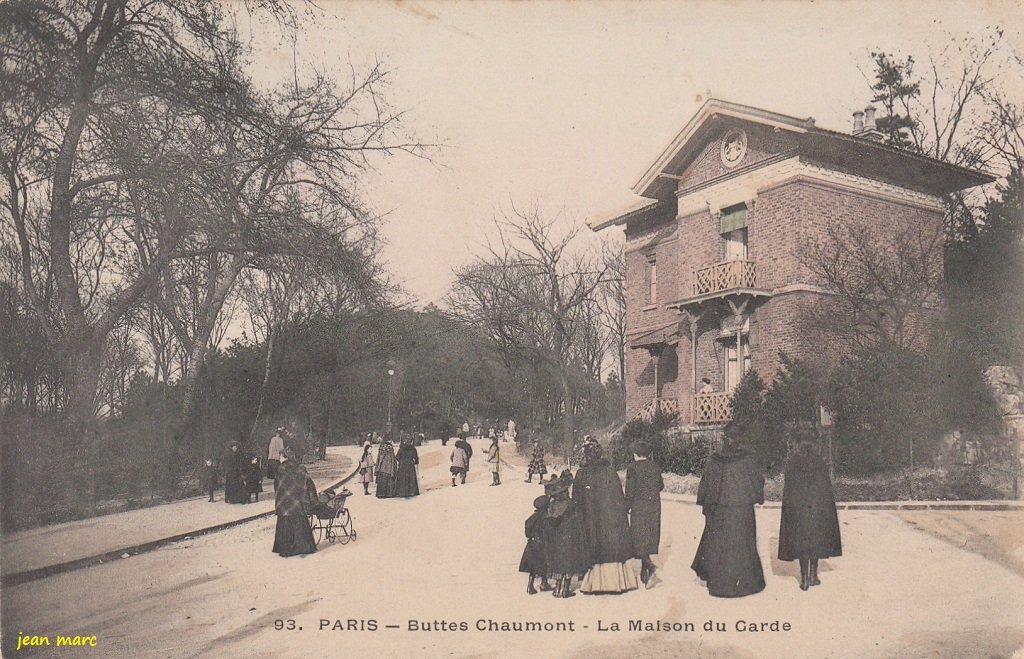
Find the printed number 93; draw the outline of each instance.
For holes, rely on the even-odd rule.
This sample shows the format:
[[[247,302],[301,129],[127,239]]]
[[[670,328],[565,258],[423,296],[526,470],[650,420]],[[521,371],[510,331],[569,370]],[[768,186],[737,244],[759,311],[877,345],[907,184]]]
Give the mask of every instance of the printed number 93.
[[[292,619],[284,620],[278,619],[274,621],[274,629],[279,631],[282,630],[296,630],[297,628],[296,621]]]

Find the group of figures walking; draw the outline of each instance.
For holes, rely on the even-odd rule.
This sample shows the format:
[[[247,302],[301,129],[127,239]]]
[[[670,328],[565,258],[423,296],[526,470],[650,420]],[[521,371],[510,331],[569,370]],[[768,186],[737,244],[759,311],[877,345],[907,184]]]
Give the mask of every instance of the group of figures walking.
[[[360,479],[364,489],[364,495],[370,495],[370,485],[375,484],[375,493],[378,498],[391,498],[395,497],[408,498],[420,495],[418,470],[419,460],[418,452],[411,437],[402,439],[397,454],[389,437],[385,437],[378,448],[376,458],[373,454],[371,441],[366,440],[363,445],[363,450],[358,464]]]
[[[573,478],[569,469],[545,482],[545,494],[534,501],[534,512],[525,523],[527,542],[518,570],[529,575],[527,592],[533,594],[549,589],[557,597],[573,597],[573,577],[580,577],[579,591],[588,594],[629,592],[642,582],[649,587],[656,583],[656,567],[650,556],[659,553],[661,529],[661,492],[664,486],[660,468],[651,459],[651,447],[640,441],[633,449],[634,459],[626,472],[625,488],[596,441],[584,443],[582,464]],[[712,596],[734,598],[761,592],[766,586],[758,550],[754,506],[764,502],[764,477],[752,452],[726,439],[723,449],[708,458],[698,489],[697,504],[702,507],[706,523],[691,567]],[[779,559],[799,562],[803,591],[819,583],[818,560],[842,555],[838,517],[827,467],[817,454],[813,442],[804,440],[795,448],[786,469],[779,540]],[[634,558],[640,559],[639,579],[627,561]],[[529,481],[535,464],[531,459]]]
[[[223,461],[224,469],[224,501],[230,504],[244,504],[259,500],[259,494],[264,491],[262,482],[264,477],[263,466],[258,455],[252,455],[244,449],[238,440],[231,442]],[[285,428],[279,427],[269,442],[266,464],[266,477],[276,481],[278,467],[281,461],[281,455],[285,448]],[[217,467],[212,459],[207,458],[203,470],[203,481],[211,502],[215,501],[214,493],[219,483],[219,475]]]
[[[258,456],[251,456],[242,450],[240,442],[234,441],[230,446],[224,461],[224,499],[227,504],[244,504],[249,503],[254,499],[259,501],[259,493],[263,492],[262,480],[263,476],[260,460]],[[212,460],[207,458],[204,469],[204,478],[210,502],[215,501],[214,493],[217,486],[217,471]]]
[[[760,592],[765,588],[764,575],[756,545],[756,522],[753,506],[764,502],[764,478],[753,454],[727,439],[723,449],[709,458],[698,489],[697,502],[705,517],[705,527],[691,567],[700,579],[706,583],[710,594],[717,597],[740,597]],[[817,572],[818,560],[842,555],[840,532],[834,497],[827,467],[817,454],[811,441],[799,442],[786,467],[779,538],[779,560],[799,562],[801,571],[800,586],[803,590],[820,583]]]
[[[535,513],[526,521],[525,530],[528,541],[520,563],[520,571],[529,574],[527,590],[531,595],[537,592],[536,580],[540,578],[540,590],[552,590],[555,597],[573,597],[573,577],[580,577],[580,592],[591,594],[628,592],[639,587],[637,576],[628,562],[635,557],[641,560],[640,581],[651,586],[655,569],[649,555],[657,552],[660,541],[660,495],[663,485],[660,469],[648,462],[651,448],[642,442],[634,448],[634,462],[627,471],[625,492],[618,475],[595,441],[585,445],[583,463],[574,476],[567,470],[545,482],[545,494],[534,501]]]

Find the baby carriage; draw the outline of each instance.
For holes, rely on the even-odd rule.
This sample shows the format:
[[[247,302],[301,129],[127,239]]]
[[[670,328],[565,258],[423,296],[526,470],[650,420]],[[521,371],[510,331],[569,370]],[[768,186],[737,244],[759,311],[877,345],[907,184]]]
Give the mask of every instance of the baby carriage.
[[[325,536],[331,544],[337,540],[342,544],[346,544],[351,540],[355,540],[357,536],[351,515],[345,505],[347,498],[353,493],[346,488],[337,493],[329,488],[318,495],[308,514],[310,526],[317,545]]]

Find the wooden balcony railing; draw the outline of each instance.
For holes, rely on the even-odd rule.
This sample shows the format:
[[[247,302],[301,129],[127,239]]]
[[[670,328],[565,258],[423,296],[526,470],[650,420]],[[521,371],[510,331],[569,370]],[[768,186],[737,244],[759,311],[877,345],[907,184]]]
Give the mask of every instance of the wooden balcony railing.
[[[634,415],[633,420],[639,420],[647,422],[651,421],[659,411],[664,414],[677,414],[679,411],[679,403],[678,399],[670,398],[654,398],[647,403],[643,408]]]
[[[732,289],[743,288],[758,288],[757,270],[753,261],[745,260],[731,260],[694,270],[693,291],[694,297],[716,293]]]
[[[731,392],[713,392],[704,394],[697,394],[694,398],[694,423],[724,423],[731,420],[732,410]]]

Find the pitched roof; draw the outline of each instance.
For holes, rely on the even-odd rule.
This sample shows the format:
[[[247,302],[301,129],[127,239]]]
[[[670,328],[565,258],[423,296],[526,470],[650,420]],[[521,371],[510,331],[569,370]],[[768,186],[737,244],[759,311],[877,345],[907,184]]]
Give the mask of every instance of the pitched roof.
[[[631,188],[642,197],[654,199],[670,199],[677,188],[677,177],[716,128],[718,119],[723,117],[771,127],[799,135],[802,155],[821,159],[830,164],[856,171],[870,171],[878,178],[935,194],[942,194],[990,182],[996,178],[989,174],[944,162],[924,155],[848,134],[817,127],[813,118],[800,118],[710,97]],[[606,221],[602,226],[622,222]]]

